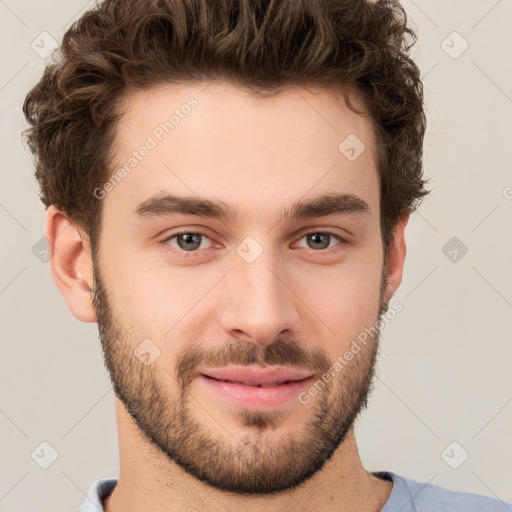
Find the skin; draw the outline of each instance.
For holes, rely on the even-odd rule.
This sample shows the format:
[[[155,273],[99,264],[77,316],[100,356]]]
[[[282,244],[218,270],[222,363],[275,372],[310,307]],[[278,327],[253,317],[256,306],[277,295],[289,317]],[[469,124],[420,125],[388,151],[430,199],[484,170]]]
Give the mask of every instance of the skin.
[[[104,196],[100,243],[94,254],[84,233],[52,205],[47,212],[46,235],[57,248],[51,259],[52,274],[73,315],[83,322],[97,322],[107,365],[114,385],[120,449],[119,483],[103,506],[109,512],[209,510],[282,511],[306,510],[379,512],[390,495],[392,483],[375,477],[361,465],[354,433],[354,420],[367,403],[379,341],[376,335],[307,405],[295,400],[275,410],[258,412],[226,402],[193,377],[198,368],[257,362],[309,369],[318,379],[367,327],[375,325],[401,281],[406,249],[404,234],[409,215],[405,215],[395,228],[385,269],[379,219],[380,200],[375,155],[376,144],[370,119],[351,112],[342,98],[321,87],[293,87],[274,97],[258,98],[229,83],[164,85],[127,95],[123,120],[116,129],[115,162],[121,167],[152,131],[192,95],[199,104],[118,184]],[[132,213],[137,206],[159,191],[221,200],[238,210],[237,220],[229,221],[189,215],[139,219]],[[337,191],[357,195],[370,205],[369,215],[343,214],[291,222],[281,217],[282,209],[299,200]],[[337,147],[350,134],[355,134],[367,147],[355,161],[349,161]],[[235,250],[248,235],[263,248],[258,258],[249,264]],[[146,367],[133,353],[143,339],[150,339],[160,354]],[[183,237],[168,238],[181,231],[207,233],[199,248],[187,253]],[[326,238],[326,249],[315,246],[307,235],[327,230],[346,239]]]

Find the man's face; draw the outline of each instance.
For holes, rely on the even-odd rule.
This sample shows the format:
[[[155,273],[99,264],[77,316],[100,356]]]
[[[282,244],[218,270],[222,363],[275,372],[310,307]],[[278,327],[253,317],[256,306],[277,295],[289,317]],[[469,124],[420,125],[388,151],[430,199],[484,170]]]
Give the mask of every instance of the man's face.
[[[126,163],[129,170],[105,193],[100,244],[95,255],[95,309],[106,361],[117,395],[147,441],[165,458],[212,487],[238,493],[269,493],[294,487],[318,472],[347,436],[370,391],[379,337],[374,335],[349,361],[342,358],[358,335],[377,322],[383,309],[385,279],[379,222],[379,185],[375,160],[375,144],[369,120],[358,116],[325,90],[291,89],[275,97],[259,98],[227,84],[163,86],[131,96],[117,134],[115,171]],[[251,400],[221,393],[202,372],[232,366],[258,368],[277,366],[300,370],[311,377],[287,391],[276,385],[274,396],[288,397],[264,403],[271,392],[263,389]],[[235,218],[210,217],[208,209],[172,213],[169,201],[148,207],[148,199],[160,193],[221,202],[237,213]],[[309,208],[301,216],[283,215],[295,202],[315,200],[326,194],[351,194],[350,207],[328,214]],[[167,134],[161,126],[179,109]],[[192,108],[182,108],[192,96],[196,103]],[[335,371],[335,362],[342,360],[342,369]],[[321,380],[331,370],[333,378]]]

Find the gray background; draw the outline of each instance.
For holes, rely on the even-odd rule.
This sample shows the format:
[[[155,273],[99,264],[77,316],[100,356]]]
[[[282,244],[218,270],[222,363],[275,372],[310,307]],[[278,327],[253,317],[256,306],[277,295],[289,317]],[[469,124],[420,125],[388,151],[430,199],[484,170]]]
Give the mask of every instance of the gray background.
[[[363,465],[370,470],[392,470],[409,477],[454,489],[479,493],[512,501],[512,382],[511,373],[512,349],[512,143],[511,0],[413,1],[403,2],[420,35],[413,54],[423,72],[429,125],[425,145],[425,175],[431,178],[432,193],[412,217],[406,231],[408,246],[403,282],[395,297],[404,308],[383,331],[382,352],[373,395],[356,428]],[[0,196],[2,263],[0,268],[1,346],[0,430],[1,436],[0,511],[72,511],[82,502],[93,480],[118,475],[118,452],[113,393],[102,359],[96,324],[83,324],[71,315],[51,276],[40,241],[44,233],[45,211],[38,198],[31,155],[23,147],[20,134],[25,125],[21,110],[24,97],[42,73],[52,37],[59,42],[65,30],[89,5],[79,0],[48,0],[44,2],[0,0],[1,32],[0,125],[2,184]],[[39,466],[52,462],[52,449],[41,442],[49,443],[59,456],[46,470]]]

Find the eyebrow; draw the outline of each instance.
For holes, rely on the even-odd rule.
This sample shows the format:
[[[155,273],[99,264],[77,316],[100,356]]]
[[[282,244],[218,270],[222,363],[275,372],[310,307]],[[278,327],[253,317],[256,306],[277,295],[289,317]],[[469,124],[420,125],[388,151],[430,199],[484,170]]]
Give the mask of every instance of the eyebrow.
[[[140,218],[149,218],[176,215],[192,215],[212,218],[232,222],[236,221],[238,214],[238,210],[221,200],[215,201],[195,196],[179,196],[161,192],[152,196],[137,206],[132,214]],[[282,211],[282,218],[291,221],[341,214],[347,214],[351,215],[358,214],[369,216],[371,212],[370,206],[360,197],[351,193],[329,193],[317,197],[298,201]]]

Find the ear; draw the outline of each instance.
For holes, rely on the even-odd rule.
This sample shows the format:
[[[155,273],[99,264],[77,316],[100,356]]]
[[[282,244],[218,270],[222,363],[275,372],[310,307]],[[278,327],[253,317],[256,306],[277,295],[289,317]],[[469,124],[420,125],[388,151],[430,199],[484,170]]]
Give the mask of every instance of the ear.
[[[411,213],[406,213],[401,218],[393,230],[393,236],[390,242],[387,265],[385,270],[387,273],[386,285],[384,293],[384,304],[388,303],[400,284],[402,279],[404,263],[406,254],[405,229]]]
[[[49,240],[50,260],[51,271],[55,282],[67,303],[68,308],[75,317],[84,322],[96,322],[96,316],[92,302],[93,296],[92,292],[93,286],[93,268],[90,248],[87,237],[74,226],[65,215],[53,205],[47,208],[45,236]]]

